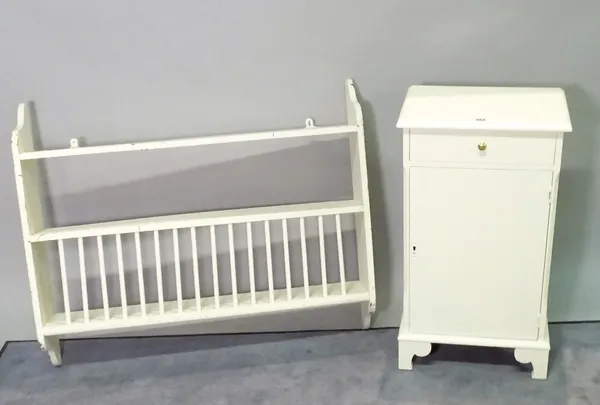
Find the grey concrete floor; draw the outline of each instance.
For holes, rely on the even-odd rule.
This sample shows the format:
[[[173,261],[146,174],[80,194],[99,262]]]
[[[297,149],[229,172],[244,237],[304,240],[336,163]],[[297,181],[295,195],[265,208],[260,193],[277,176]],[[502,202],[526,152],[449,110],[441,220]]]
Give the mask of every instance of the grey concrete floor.
[[[64,365],[59,368],[52,367],[46,354],[33,342],[9,343],[0,358],[0,405],[58,404],[236,404],[456,404],[465,405],[570,404],[600,405],[600,323],[551,325],[552,356],[548,380],[531,380],[527,366],[519,365],[508,350],[470,347],[442,346],[427,358],[417,360],[413,371],[396,370],[396,329],[341,332],[322,332],[111,339],[73,340],[64,342]]]

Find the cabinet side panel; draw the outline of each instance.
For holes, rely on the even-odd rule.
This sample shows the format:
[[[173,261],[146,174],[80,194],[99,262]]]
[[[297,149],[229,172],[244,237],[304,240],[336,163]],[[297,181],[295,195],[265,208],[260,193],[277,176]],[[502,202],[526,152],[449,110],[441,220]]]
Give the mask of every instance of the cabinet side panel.
[[[410,314],[409,307],[410,303],[409,301],[410,255],[409,251],[410,237],[410,172],[409,163],[410,133],[409,129],[404,129],[403,134],[403,302],[402,317],[400,325],[401,332],[406,331],[409,327],[409,318]]]
[[[548,305],[549,285],[553,248],[556,213],[557,212],[558,192],[562,159],[563,141],[563,132],[556,135],[556,144],[554,162],[554,168],[551,192],[551,206],[549,212],[547,235],[547,243],[546,248],[544,269],[543,288],[540,305],[540,318],[541,327],[540,339],[546,339],[548,330],[547,325],[547,315]]]

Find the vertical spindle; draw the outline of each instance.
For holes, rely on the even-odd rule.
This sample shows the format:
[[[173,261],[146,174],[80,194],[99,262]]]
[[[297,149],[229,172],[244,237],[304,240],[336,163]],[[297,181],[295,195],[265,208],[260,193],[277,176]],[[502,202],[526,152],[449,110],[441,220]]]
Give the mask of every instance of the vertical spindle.
[[[282,222],[283,244],[284,248],[284,263],[286,284],[287,296],[288,301],[292,299],[291,280],[290,260],[289,247],[289,241],[288,232],[287,219],[283,219]]]
[[[306,238],[305,225],[305,221],[304,217],[300,218],[301,249],[302,257],[303,279],[303,283],[305,295],[305,298],[308,299],[310,295],[310,292],[308,276],[308,262],[307,253]]]
[[[101,282],[102,297],[105,320],[109,320],[110,316],[108,298],[107,284],[105,263],[105,259],[102,236],[97,236],[97,244]]]
[[[141,316],[143,317],[147,317],[147,312],[145,294],[145,290],[143,270],[142,257],[140,236],[140,232],[135,232],[134,237],[135,237],[135,241],[136,257],[139,289]]]
[[[198,252],[197,247],[196,230],[195,226],[190,229],[191,234],[192,256],[193,267],[194,285],[195,292],[196,306],[197,311],[201,311],[201,298],[199,278]]]
[[[218,252],[216,246],[216,235],[215,226],[211,224],[210,228],[211,248],[212,267],[213,277],[213,286],[214,292],[215,308],[219,309],[220,305],[219,289],[218,270]]]
[[[163,289],[162,268],[162,263],[160,249],[160,235],[158,229],[153,232],[154,239],[155,259],[156,267],[157,289],[159,309],[159,313],[164,316],[164,293]]]
[[[183,313],[182,283],[181,278],[181,273],[180,254],[179,247],[178,230],[173,228],[173,243],[174,259],[176,282],[177,308],[179,313]]]
[[[246,223],[247,244],[248,252],[249,274],[249,279],[251,296],[251,300],[252,304],[256,304],[255,282],[254,265],[253,245],[252,228],[251,223]]]
[[[66,272],[66,268],[64,248],[64,244],[62,239],[58,240],[59,259],[61,278],[63,298],[64,303],[65,317],[66,323],[67,325],[71,324],[71,316],[70,301],[68,285],[68,281]]]
[[[79,236],[78,241],[78,248],[80,267],[80,272],[82,295],[82,303],[83,307],[84,319],[85,323],[89,323],[89,306],[88,299],[87,282],[85,260],[85,255],[83,243],[83,238]]]
[[[269,290],[269,299],[272,304],[274,301],[274,297],[273,274],[273,270],[272,257],[271,244],[270,231],[269,220],[265,221],[264,220],[265,242],[267,265],[268,286]]]
[[[237,307],[238,304],[237,285],[236,264],[235,259],[235,249],[234,242],[233,225],[228,223],[228,235],[229,243],[230,261],[231,281],[232,287],[233,305]]]
[[[340,215],[336,213],[335,217],[336,227],[337,243],[338,253],[338,257],[340,276],[341,291],[342,295],[346,295],[345,267],[343,247],[343,242],[341,228],[341,222]]]
[[[318,215],[318,226],[319,238],[320,254],[321,272],[323,295],[325,298],[328,294],[327,287],[326,258],[325,253],[323,222],[323,217]]]
[[[117,261],[119,278],[121,301],[122,311],[123,315],[123,319],[127,319],[128,315],[127,299],[126,292],[126,288],[124,270],[123,256],[122,241],[121,234],[116,234],[115,236],[117,252]]]

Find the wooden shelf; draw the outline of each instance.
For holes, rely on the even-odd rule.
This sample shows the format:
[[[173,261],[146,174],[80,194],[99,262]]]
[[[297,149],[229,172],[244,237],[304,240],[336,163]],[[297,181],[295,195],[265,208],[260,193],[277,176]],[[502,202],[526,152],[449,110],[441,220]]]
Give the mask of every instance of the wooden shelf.
[[[334,283],[328,284],[328,296],[323,296],[322,285],[311,286],[308,300],[304,294],[304,287],[298,287],[292,288],[292,299],[288,301],[286,289],[274,290],[274,302],[269,302],[269,291],[256,292],[256,303],[252,305],[250,293],[238,294],[238,306],[233,305],[232,295],[220,296],[220,306],[216,308],[214,297],[201,298],[201,310],[197,311],[197,304],[195,299],[188,299],[183,301],[182,312],[178,311],[177,301],[169,301],[164,303],[164,313],[161,314],[158,303],[151,303],[146,305],[146,317],[143,316],[140,305],[132,305],[127,307],[127,318],[123,318],[123,312],[121,307],[110,308],[108,321],[103,309],[94,309],[89,311],[89,322],[85,322],[83,311],[71,312],[71,324],[67,324],[65,314],[59,313],[43,326],[43,336],[49,336],[100,331],[121,331],[125,329],[157,325],[168,325],[214,319],[222,319],[305,309],[365,302],[370,301],[369,293],[359,281],[348,281],[346,285],[346,294],[342,295],[340,283]]]
[[[105,145],[87,146],[72,138],[62,149],[36,150],[39,128],[33,102],[20,103],[17,113],[17,125],[11,136],[11,148],[33,313],[38,339],[55,366],[62,364],[61,337],[104,331],[113,333],[138,328],[201,322],[211,319],[230,319],[256,315],[359,303],[362,329],[369,329],[376,306],[374,264],[363,116],[353,80],[345,81],[346,122],[340,125],[316,126],[310,118],[299,128]],[[349,200],[306,203],[310,198],[302,198],[294,204],[187,213],[46,228],[44,191],[41,187],[47,174],[41,159],[240,143],[306,137],[321,140],[347,138],[352,182],[352,195]],[[243,223],[245,228],[247,261],[240,263],[248,277],[237,279],[235,237]],[[153,236],[156,281],[144,276],[146,260],[142,252],[142,237]],[[353,217],[354,242],[345,247],[342,218],[345,213]],[[172,231],[172,258],[161,256],[161,235],[159,231]],[[356,252],[356,272],[348,282],[345,255],[347,248]],[[319,268],[309,267],[309,239],[318,241]],[[202,231],[202,258],[210,258],[211,266],[200,265],[196,227],[210,233],[210,244]],[[50,285],[55,265],[46,263],[48,252],[55,254],[60,272],[60,285]],[[326,240],[325,222],[335,225],[335,245]],[[163,282],[163,267],[174,267],[174,284]],[[230,282],[232,295],[220,295],[220,280]],[[174,289],[178,300],[165,302],[165,285]],[[106,248],[104,236],[113,237],[117,263],[112,260],[112,246]],[[200,289],[200,271],[212,273],[212,283],[206,281]],[[266,274],[267,289],[255,273],[256,266]],[[320,271],[322,284],[311,286],[310,279]],[[229,269],[219,264],[222,253],[229,255]],[[328,273],[339,274],[339,283],[327,283]],[[128,242],[124,248],[122,234],[133,236],[133,246]],[[275,289],[282,285],[274,275],[285,275],[285,289]],[[186,299],[190,284],[194,284],[194,299]],[[62,300],[63,313],[55,313],[55,304]],[[290,243],[290,233],[300,246],[297,250]],[[329,255],[338,256],[336,265],[327,261]],[[102,309],[90,308],[100,297]],[[254,252],[258,246],[263,253],[255,261]],[[118,307],[110,298],[115,293],[119,294]],[[99,283],[100,291],[89,290],[89,286]],[[283,262],[280,263],[279,245],[283,247]],[[129,281],[132,276],[137,278],[137,288]],[[271,238],[271,229],[276,223],[278,228]],[[210,245],[210,254],[204,256],[206,245]],[[301,275],[302,287],[295,286]],[[259,234],[253,237],[254,227]],[[110,250],[110,261],[105,257]],[[191,274],[186,264],[191,263]],[[179,239],[185,233],[186,241]],[[189,232],[177,231],[187,228]]]
[[[38,242],[85,237],[162,230],[253,222],[259,221],[342,214],[358,213],[363,211],[363,206],[360,201],[350,200],[325,202],[236,209],[171,215],[87,224],[61,227],[49,228],[29,236],[28,242]]]
[[[135,151],[163,149],[233,143],[274,139],[282,139],[300,137],[310,137],[349,133],[357,132],[359,127],[355,125],[339,125],[337,126],[309,127],[305,128],[284,130],[246,133],[223,135],[217,135],[178,139],[132,143],[110,145],[90,146],[85,146],[61,149],[21,152],[19,155],[20,160],[45,159],[50,158],[73,156]]]

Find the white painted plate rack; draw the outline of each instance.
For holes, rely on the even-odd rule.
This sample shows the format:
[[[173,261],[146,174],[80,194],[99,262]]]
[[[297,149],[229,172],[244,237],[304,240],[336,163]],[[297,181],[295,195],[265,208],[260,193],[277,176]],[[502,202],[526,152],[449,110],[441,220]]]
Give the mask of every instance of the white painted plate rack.
[[[365,148],[363,118],[353,81],[349,79],[346,83],[347,124],[334,126],[315,126],[313,120],[307,119],[305,128],[275,131],[211,136],[171,140],[96,146],[79,146],[77,140],[71,140],[70,149],[34,150],[34,132],[37,127],[30,103],[19,104],[17,126],[12,135],[12,149],[26,259],[37,336],[43,350],[47,350],[54,365],[63,364],[59,337],[98,332],[118,332],[130,329],[198,322],[211,319],[229,319],[260,314],[361,303],[363,328],[370,328],[370,317],[375,309],[375,294],[372,239]],[[40,160],[72,156],[163,149],[300,137],[315,137],[348,133],[352,166],[353,200],[333,201],[192,213],[60,227],[46,227],[40,179]],[[176,300],[165,300],[163,293],[163,274],[159,233],[172,233],[176,287]],[[356,239],[357,280],[346,280],[341,227],[341,216],[353,216]],[[247,247],[250,291],[238,293],[235,271],[236,259],[233,234],[234,227],[245,229]],[[218,227],[228,234],[231,277],[231,294],[220,294],[215,237]],[[76,311],[71,308],[65,256],[66,243],[73,243],[78,254],[82,310]],[[321,279],[319,284],[310,283],[307,274],[307,258],[305,222],[309,220],[317,222]],[[140,303],[129,303],[123,261],[124,250],[122,241],[123,237],[133,237]],[[257,226],[264,230],[268,289],[260,290],[254,286],[253,232]],[[285,288],[275,288],[273,280],[270,233],[277,225],[283,236]],[[183,297],[178,253],[181,245],[192,243],[194,296],[188,299]],[[104,255],[106,241],[116,245],[118,282],[115,287],[121,302],[116,305],[108,299],[109,287],[106,276],[109,264]],[[86,266],[94,259],[100,271],[102,305],[98,308],[89,308]],[[144,279],[140,238],[143,233],[154,236],[156,280]],[[302,252],[302,265],[295,269],[290,263],[288,245],[288,228],[292,223],[300,229]],[[199,269],[196,242],[196,230],[207,230],[210,239],[211,267]],[[53,248],[59,259],[60,288],[52,288],[48,250]],[[326,255],[338,256],[339,279],[332,283],[327,281]],[[336,249],[325,248],[323,226],[325,220],[335,223]],[[212,294],[200,296],[199,272],[212,272],[213,284]],[[145,290],[152,283],[158,292],[156,303],[147,299]],[[296,271],[302,273],[302,286],[292,286],[291,276]],[[90,255],[89,246],[95,246],[96,254]],[[57,308],[56,301],[62,302],[62,308]]]

